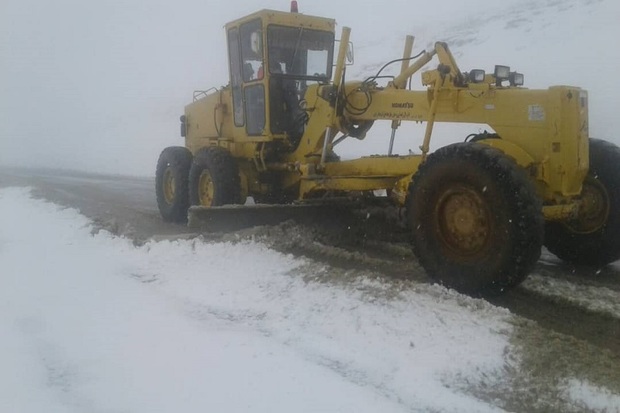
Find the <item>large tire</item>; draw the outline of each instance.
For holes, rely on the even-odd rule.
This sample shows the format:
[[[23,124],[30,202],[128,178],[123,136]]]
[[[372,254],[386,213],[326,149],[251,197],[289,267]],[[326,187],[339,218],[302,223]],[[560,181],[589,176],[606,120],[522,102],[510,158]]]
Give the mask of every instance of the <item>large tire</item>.
[[[162,152],[158,160],[156,171],[156,195],[158,207],[161,215],[165,221],[170,222],[182,223],[187,221],[187,213],[189,206],[188,179],[192,156],[191,152],[185,147],[167,147]]]
[[[478,143],[459,143],[444,147],[429,156],[414,176],[409,188],[407,203],[407,216],[412,234],[413,250],[430,278],[443,285],[471,295],[491,295],[500,293],[519,284],[532,270],[540,255],[544,231],[542,204],[526,172],[501,151]]]
[[[620,259],[620,148],[606,141],[595,139],[590,139],[589,152],[589,172],[583,184],[582,197],[586,207],[581,209],[579,217],[575,220],[567,222],[547,222],[545,230],[545,246],[554,254],[561,259],[578,265],[603,266]]]
[[[238,166],[235,160],[229,151],[221,147],[211,146],[202,149],[196,153],[190,169],[189,178],[189,192],[191,205],[197,205],[213,207],[229,204],[238,204],[242,203],[241,194],[241,186]]]

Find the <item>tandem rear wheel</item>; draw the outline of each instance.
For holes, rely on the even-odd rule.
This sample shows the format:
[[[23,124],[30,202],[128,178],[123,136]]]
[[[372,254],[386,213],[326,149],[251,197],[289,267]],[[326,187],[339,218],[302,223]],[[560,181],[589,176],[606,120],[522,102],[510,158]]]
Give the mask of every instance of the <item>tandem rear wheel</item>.
[[[241,182],[237,163],[229,151],[221,147],[213,146],[200,149],[195,155],[189,171],[189,196],[191,205],[207,206],[211,207],[220,206],[228,204],[242,204],[242,197]]]
[[[158,208],[163,219],[167,222],[183,223],[187,221],[187,212],[189,207],[188,180],[189,171],[192,161],[192,154],[186,147],[167,147],[162,152],[159,157],[156,169],[156,196]]]

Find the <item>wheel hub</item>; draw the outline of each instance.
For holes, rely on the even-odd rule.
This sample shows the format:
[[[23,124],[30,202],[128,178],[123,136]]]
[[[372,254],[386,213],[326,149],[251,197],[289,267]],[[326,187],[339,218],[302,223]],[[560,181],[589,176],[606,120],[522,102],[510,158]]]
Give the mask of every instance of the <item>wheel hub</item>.
[[[164,172],[163,179],[163,193],[166,204],[172,204],[174,200],[175,194],[175,179],[171,167],[167,167]]]
[[[438,227],[443,242],[453,251],[460,255],[471,255],[480,251],[488,242],[490,229],[489,224],[490,212],[486,203],[477,192],[465,187],[451,189],[445,192],[437,204]]]
[[[567,224],[574,231],[580,233],[591,233],[596,231],[602,227],[607,221],[609,214],[609,199],[606,189],[600,181],[589,176],[583,183],[581,203],[579,210],[577,219]]]
[[[201,205],[205,206],[209,206],[213,205],[214,191],[214,186],[212,178],[208,170],[204,170],[201,174],[199,180],[199,197]]]

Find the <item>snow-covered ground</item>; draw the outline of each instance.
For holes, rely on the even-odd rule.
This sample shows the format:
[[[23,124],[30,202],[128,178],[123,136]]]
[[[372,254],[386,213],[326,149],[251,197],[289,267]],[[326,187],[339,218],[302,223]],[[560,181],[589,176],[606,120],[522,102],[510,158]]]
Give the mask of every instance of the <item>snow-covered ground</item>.
[[[28,188],[0,189],[0,366],[0,412],[192,412],[205,411],[252,412],[501,411],[496,402],[475,397],[477,386],[488,387],[505,379],[504,375],[519,368],[519,356],[510,343],[515,317],[505,310],[433,285],[411,284],[408,289],[395,288],[391,282],[361,277],[346,283],[323,282],[330,269],[310,260],[277,253],[258,242],[206,243],[199,240],[153,241],[137,247],[130,240],[94,230],[90,222],[76,211],[31,198]],[[579,405],[612,409],[620,404],[620,398],[605,389],[572,377],[566,377],[562,394]]]

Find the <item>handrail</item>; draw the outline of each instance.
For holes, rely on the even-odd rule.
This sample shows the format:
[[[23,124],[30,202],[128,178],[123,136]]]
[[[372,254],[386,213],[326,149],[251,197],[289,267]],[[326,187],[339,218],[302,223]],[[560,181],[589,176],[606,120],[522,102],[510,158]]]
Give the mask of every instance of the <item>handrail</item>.
[[[207,96],[208,96],[209,92],[213,91],[215,92],[219,91],[219,89],[215,87],[212,87],[208,89],[203,91],[199,90],[195,90],[193,93],[193,101],[195,101]]]

